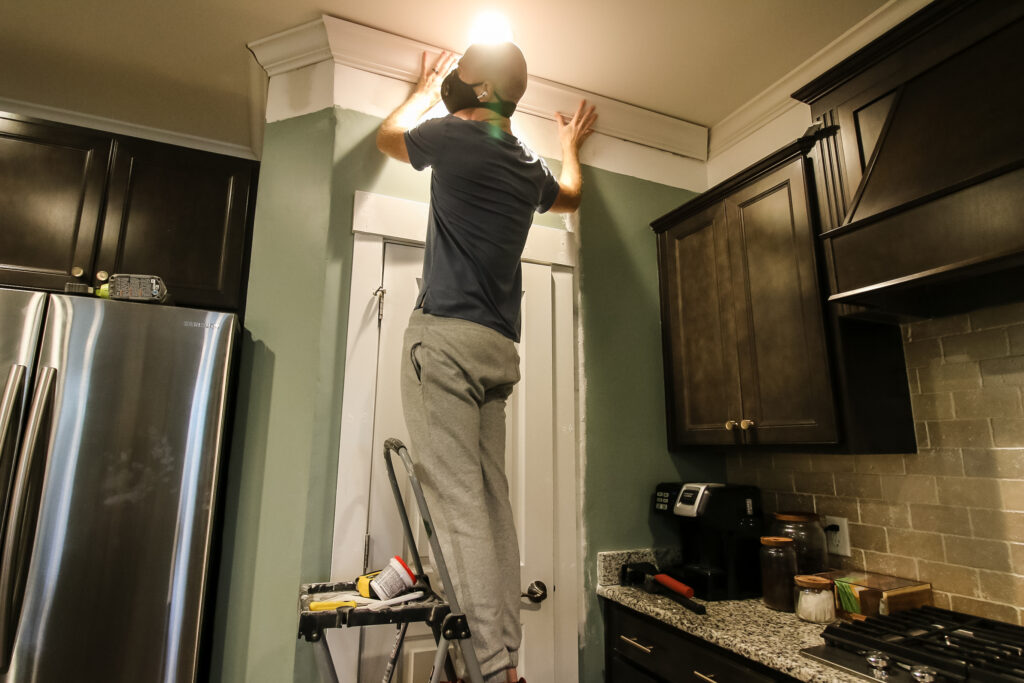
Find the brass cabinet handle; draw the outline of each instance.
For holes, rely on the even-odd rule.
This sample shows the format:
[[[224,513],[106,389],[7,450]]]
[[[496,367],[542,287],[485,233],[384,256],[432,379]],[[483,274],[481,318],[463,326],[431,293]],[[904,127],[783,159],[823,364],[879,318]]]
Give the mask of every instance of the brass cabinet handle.
[[[703,680],[712,683],[719,683],[713,678],[714,674],[710,675],[706,675],[695,670],[693,672],[694,675]]]
[[[81,278],[84,274],[84,269],[79,266],[73,266],[70,272],[71,276],[75,278]]]
[[[100,282],[106,282],[110,275],[105,270],[101,270],[95,274],[96,280]]]
[[[620,639],[640,650],[647,654],[651,654],[653,651],[653,646],[645,646],[641,644],[634,639],[628,637],[624,635],[620,635]]]
[[[742,419],[739,424],[740,428],[745,431],[746,431],[756,426],[755,420],[746,419]]]
[[[727,420],[724,424],[724,426],[727,431],[731,431],[741,424],[734,420]]]

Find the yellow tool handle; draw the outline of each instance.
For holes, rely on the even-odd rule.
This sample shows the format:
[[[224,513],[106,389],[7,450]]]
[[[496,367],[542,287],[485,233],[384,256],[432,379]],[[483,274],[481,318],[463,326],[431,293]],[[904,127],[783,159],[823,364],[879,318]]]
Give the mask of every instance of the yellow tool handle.
[[[309,603],[309,611],[325,611],[334,610],[343,607],[356,607],[356,601],[346,600],[330,600],[326,601],[315,601]]]

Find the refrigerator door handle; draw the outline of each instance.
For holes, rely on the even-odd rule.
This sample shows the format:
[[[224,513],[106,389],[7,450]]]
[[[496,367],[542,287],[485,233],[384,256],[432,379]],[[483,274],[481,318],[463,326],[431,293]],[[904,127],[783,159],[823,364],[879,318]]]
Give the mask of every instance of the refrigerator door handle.
[[[23,365],[13,364],[8,375],[0,400],[0,470],[9,469],[8,461],[13,460],[17,433],[20,421],[19,409],[20,397],[23,392],[27,367]],[[6,477],[0,483],[3,488],[4,502],[9,491]]]
[[[26,365],[12,364],[0,399],[0,539],[3,538],[17,458],[18,437],[20,432],[24,405],[23,396],[28,369]]]
[[[6,671],[10,665],[15,635],[20,618],[28,567],[30,562],[40,504],[41,488],[52,419],[57,370],[51,367],[42,367],[39,371],[17,464],[11,501],[7,514],[0,565],[0,671]]]

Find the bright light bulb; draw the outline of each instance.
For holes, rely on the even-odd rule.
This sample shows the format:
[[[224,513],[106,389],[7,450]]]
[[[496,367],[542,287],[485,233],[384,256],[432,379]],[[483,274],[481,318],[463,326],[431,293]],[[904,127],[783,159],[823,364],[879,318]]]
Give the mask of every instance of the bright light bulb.
[[[469,44],[495,44],[507,42],[513,42],[512,30],[506,16],[496,11],[491,10],[484,12],[477,16],[470,31]]]

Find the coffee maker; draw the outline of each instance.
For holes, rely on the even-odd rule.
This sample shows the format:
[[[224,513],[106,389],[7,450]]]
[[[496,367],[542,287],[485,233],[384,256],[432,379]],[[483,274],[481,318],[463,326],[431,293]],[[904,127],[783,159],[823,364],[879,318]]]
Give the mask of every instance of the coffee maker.
[[[713,483],[663,483],[658,485],[653,504],[655,513],[673,516],[678,522],[682,548],[682,564],[669,573],[693,588],[696,596],[709,601],[751,598],[761,596],[760,540],[763,530],[763,519],[760,491],[754,486]]]

